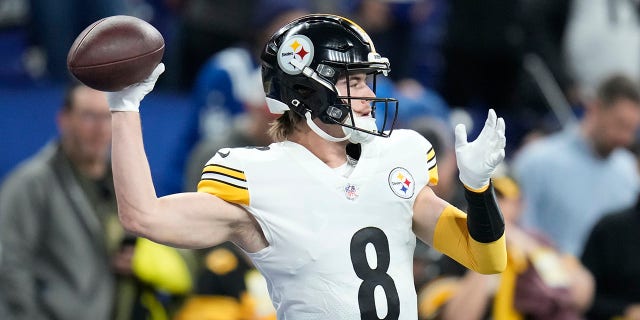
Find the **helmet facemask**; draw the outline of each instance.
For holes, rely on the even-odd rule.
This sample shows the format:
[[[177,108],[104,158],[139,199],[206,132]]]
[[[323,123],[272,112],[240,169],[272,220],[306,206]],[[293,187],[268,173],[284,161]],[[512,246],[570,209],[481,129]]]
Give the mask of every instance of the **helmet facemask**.
[[[342,64],[343,75],[347,84],[345,94],[341,94],[337,89],[336,104],[328,106],[326,113],[338,114],[343,113],[347,114],[339,119],[335,117],[329,117],[321,118],[321,121],[330,124],[337,124],[342,126],[344,132],[352,143],[360,143],[369,141],[374,136],[389,137],[394,128],[398,110],[398,100],[391,98],[381,98],[375,97],[377,85],[377,77],[381,74],[385,75],[388,71],[388,63],[382,65],[374,63],[367,65],[360,64],[353,66],[346,64]],[[366,85],[373,91],[374,97],[368,96],[356,96],[351,93],[351,81],[350,77],[356,74],[362,74],[366,75]],[[355,117],[352,106],[354,101],[365,101],[371,106],[371,117]],[[376,114],[383,116],[381,129],[376,126]],[[389,119],[387,109],[393,107],[393,119]]]

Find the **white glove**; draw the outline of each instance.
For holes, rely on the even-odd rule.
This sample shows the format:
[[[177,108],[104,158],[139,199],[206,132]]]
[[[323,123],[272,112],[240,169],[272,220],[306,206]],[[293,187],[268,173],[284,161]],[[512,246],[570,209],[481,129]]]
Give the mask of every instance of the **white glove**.
[[[477,192],[482,191],[488,186],[490,179],[496,168],[505,157],[505,152],[504,148],[506,144],[505,131],[505,124],[503,118],[497,118],[495,111],[490,108],[484,127],[474,142],[467,142],[466,128],[464,124],[458,124],[455,128],[455,147],[459,177],[467,188]]]
[[[126,111],[139,112],[139,106],[141,101],[148,93],[152,91],[159,76],[164,72],[165,68],[164,63],[159,63],[148,78],[140,82],[127,87],[120,91],[116,92],[107,92],[107,97],[111,112],[112,111]]]

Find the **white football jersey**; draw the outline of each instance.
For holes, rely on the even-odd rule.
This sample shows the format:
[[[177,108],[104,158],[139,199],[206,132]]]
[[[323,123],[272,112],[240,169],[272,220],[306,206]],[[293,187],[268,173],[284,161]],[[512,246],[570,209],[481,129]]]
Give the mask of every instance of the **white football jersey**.
[[[248,255],[266,279],[271,297],[279,320],[334,319],[417,319],[417,305],[413,274],[413,257],[416,239],[412,229],[413,204],[417,194],[425,185],[437,183],[437,171],[435,155],[430,143],[415,131],[397,130],[388,138],[377,138],[362,147],[362,152],[354,171],[347,177],[341,176],[301,145],[289,141],[272,144],[268,147],[221,149],[206,165],[198,191],[211,193],[231,202],[243,205],[257,220],[269,244],[266,248]]]

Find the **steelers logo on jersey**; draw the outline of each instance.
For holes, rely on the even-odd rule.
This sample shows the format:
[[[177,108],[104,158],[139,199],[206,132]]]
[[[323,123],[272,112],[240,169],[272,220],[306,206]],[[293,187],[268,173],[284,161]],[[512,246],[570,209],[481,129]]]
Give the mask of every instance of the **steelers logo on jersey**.
[[[405,169],[400,167],[392,169],[388,178],[389,185],[394,194],[401,198],[408,199],[412,197],[414,193],[415,189],[415,181],[411,174]]]
[[[280,67],[286,74],[295,75],[302,73],[302,69],[297,66],[301,65],[305,67],[310,65],[313,59],[314,53],[314,48],[313,44],[309,38],[303,35],[295,35],[284,42],[280,47],[277,54],[277,60]],[[295,65],[290,62],[294,60],[300,62]]]

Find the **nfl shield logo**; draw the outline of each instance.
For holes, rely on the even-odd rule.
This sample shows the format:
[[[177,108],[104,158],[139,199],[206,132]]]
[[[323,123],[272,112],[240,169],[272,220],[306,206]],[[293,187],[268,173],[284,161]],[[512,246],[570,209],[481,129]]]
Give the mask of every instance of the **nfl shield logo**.
[[[358,196],[358,187],[356,186],[351,184],[347,184],[344,189],[345,191],[346,198],[349,200],[355,200]]]

